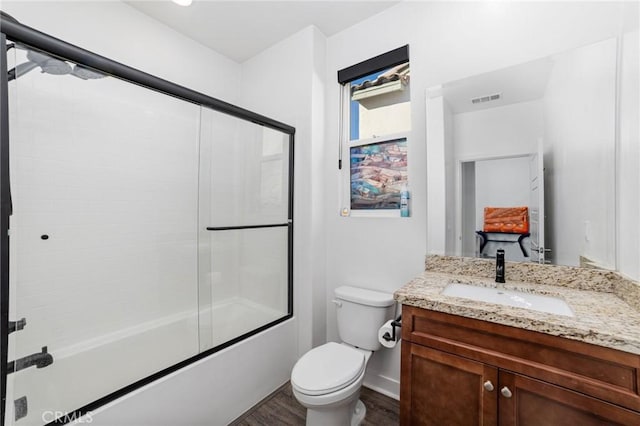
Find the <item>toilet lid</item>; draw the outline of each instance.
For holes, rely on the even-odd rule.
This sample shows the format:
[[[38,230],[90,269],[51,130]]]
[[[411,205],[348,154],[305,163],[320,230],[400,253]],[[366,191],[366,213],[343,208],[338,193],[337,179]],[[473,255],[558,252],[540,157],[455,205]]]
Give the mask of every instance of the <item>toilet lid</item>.
[[[363,353],[344,345],[333,342],[329,342],[313,349],[302,356],[293,368],[291,379],[292,385],[302,393],[309,395],[322,395],[339,390],[351,384],[358,378],[365,368],[365,357]]]

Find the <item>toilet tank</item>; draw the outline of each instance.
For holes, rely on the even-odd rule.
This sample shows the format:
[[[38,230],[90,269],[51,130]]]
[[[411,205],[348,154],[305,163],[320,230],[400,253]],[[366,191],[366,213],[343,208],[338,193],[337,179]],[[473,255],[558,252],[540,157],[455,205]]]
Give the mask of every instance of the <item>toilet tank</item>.
[[[337,322],[340,339],[346,343],[363,349],[377,351],[381,346],[378,340],[378,330],[387,320],[392,319],[395,309],[395,302],[391,294],[372,290],[348,286],[342,286],[335,289],[335,301],[337,308]]]

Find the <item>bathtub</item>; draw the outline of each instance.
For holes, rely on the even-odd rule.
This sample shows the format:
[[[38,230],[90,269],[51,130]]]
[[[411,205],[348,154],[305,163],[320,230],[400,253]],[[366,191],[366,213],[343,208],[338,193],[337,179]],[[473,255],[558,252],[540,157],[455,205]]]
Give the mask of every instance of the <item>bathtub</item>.
[[[10,375],[8,382],[8,402],[26,395],[28,403],[28,414],[14,423],[17,425],[43,425],[63,413],[69,413],[68,419],[73,420],[71,412],[162,370],[196,355],[200,352],[214,348],[248,332],[286,316],[286,312],[275,310],[245,298],[233,297],[205,307],[199,311],[184,311],[136,325],[61,348],[49,347],[55,363],[43,369],[29,368]],[[13,404],[7,403],[7,419],[14,419]],[[89,416],[84,419],[85,424],[92,420]]]

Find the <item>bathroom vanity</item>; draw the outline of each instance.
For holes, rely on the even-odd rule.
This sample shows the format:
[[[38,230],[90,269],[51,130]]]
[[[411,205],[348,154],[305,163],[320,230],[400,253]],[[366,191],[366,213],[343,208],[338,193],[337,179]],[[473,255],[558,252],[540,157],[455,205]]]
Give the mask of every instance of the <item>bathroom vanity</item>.
[[[401,425],[598,425],[607,424],[640,425],[640,286],[612,272],[546,265],[507,263],[506,284],[496,284],[491,276],[494,271],[492,261],[478,259],[432,256],[427,259],[427,271],[394,293],[395,298],[403,304],[401,394]],[[512,293],[512,302],[490,302],[479,300],[476,294],[449,296],[445,290],[452,285],[472,286]],[[529,294],[565,301],[571,311],[554,312],[554,307],[540,306],[527,300]]]

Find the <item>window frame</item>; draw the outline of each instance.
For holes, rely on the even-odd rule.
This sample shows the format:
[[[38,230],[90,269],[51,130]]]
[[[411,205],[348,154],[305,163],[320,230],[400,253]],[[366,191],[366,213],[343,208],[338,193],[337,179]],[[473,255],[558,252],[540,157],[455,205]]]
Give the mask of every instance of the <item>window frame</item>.
[[[383,135],[383,136],[352,141],[343,147],[343,158],[347,158],[349,167],[345,167],[340,180],[341,188],[346,188],[342,195],[341,202],[342,209],[348,209],[348,216],[353,217],[371,217],[390,218],[401,217],[400,208],[394,209],[351,209],[351,178],[350,155],[350,149],[355,147],[394,141],[394,140],[403,139],[409,144],[410,131]]]
[[[344,217],[373,217],[390,218],[401,217],[400,208],[394,209],[351,209],[351,173],[350,150],[354,147],[400,139],[405,139],[409,147],[411,128],[404,131],[378,135],[371,138],[365,138],[351,139],[352,130],[351,125],[351,85],[354,81],[405,63],[410,63],[409,52],[409,45],[403,46],[338,71],[338,81],[340,85],[340,102],[338,163],[339,173],[339,193],[340,215]],[[407,184],[410,182],[407,174]]]

